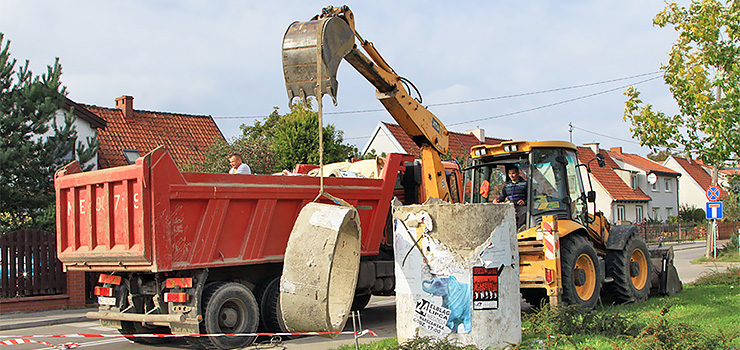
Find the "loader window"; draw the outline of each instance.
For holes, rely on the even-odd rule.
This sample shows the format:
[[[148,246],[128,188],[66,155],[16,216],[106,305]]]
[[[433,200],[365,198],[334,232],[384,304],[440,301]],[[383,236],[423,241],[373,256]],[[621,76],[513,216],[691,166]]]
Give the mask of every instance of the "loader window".
[[[531,179],[532,187],[531,191],[532,211],[532,215],[535,216],[547,212],[564,210],[569,202],[568,186],[565,182],[565,166],[568,162],[567,158],[562,157],[559,149],[538,149],[533,152],[533,158]]]
[[[472,195],[472,203],[482,203],[491,202],[499,196],[506,181],[506,170],[504,164],[490,164],[492,165],[482,167],[475,169],[472,181],[466,176],[465,195],[466,200]],[[520,163],[516,164],[520,170],[520,176],[525,179],[529,179],[529,166],[525,163]],[[470,186],[473,185],[472,194]]]
[[[577,158],[575,152],[571,151],[566,151],[565,156],[568,162],[565,166],[566,167],[568,184],[571,210],[571,216],[574,220],[586,224],[587,208],[587,203],[583,185],[580,175],[576,167],[577,163]]]

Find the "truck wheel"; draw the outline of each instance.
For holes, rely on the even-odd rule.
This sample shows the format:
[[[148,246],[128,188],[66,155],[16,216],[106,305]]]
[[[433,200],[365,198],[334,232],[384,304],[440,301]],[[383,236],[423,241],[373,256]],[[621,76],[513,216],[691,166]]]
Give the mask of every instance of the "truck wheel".
[[[261,324],[264,324],[266,331],[272,333],[283,333],[288,332],[283,320],[280,305],[280,277],[278,276],[268,283],[261,300],[260,307]]]
[[[121,329],[118,330],[122,335],[151,334],[171,334],[169,327],[159,326],[149,326],[145,325],[140,322],[121,321]],[[126,336],[127,339],[135,343],[152,345],[168,343],[172,341],[172,338],[155,338]],[[118,301],[117,303],[122,310],[129,306],[128,299],[129,290],[123,286],[118,295]],[[138,312],[142,312],[135,307],[134,307]]]
[[[372,295],[371,293],[367,293],[367,294],[360,295],[356,295],[353,300],[353,302],[351,306],[351,311],[360,311],[366,308],[367,304],[368,305]]]
[[[598,300],[601,287],[601,283],[598,259],[596,251],[588,239],[580,235],[572,234],[563,238],[561,242],[561,274],[563,286],[563,301],[568,305],[579,305],[585,308],[590,309],[594,308]]]
[[[252,292],[245,286],[239,283],[231,282],[220,282],[207,287],[202,298],[204,320],[201,324],[201,332],[210,334],[221,333],[233,334],[238,333],[252,333],[256,331],[259,324],[258,307]],[[201,337],[200,342],[207,349],[228,349],[245,347],[252,343],[256,337],[238,337],[220,336],[218,337]]]
[[[652,265],[649,259],[650,255],[646,243],[634,234],[627,242],[623,250],[608,250],[606,257],[606,273],[607,277],[612,277],[613,281],[606,284],[605,289],[605,294],[613,301],[617,303],[623,303],[639,301],[643,301],[647,299],[650,291],[651,283]]]

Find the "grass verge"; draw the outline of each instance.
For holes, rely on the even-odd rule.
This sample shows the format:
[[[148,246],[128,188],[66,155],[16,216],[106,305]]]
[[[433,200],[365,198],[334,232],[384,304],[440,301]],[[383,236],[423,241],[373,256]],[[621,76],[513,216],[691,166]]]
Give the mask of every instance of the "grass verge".
[[[740,267],[733,267],[724,272],[717,272],[701,277],[685,287],[683,292],[671,297],[652,298],[645,302],[625,305],[603,305],[592,311],[587,312],[575,307],[553,308],[546,306],[536,312],[522,315],[523,340],[514,349],[610,349],[636,350],[659,349],[688,349],[703,350],[740,349]],[[417,338],[406,344],[398,345],[395,339],[388,339],[360,346],[364,350],[389,350],[402,349],[435,350],[470,349],[443,339]],[[343,350],[354,350],[354,345],[337,348]]]

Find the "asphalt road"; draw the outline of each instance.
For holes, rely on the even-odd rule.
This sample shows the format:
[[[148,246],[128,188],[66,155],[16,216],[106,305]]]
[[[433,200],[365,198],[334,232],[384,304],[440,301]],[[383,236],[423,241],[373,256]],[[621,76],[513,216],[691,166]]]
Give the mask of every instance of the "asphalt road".
[[[365,336],[358,341],[365,343],[383,338],[395,336],[395,306],[393,297],[373,297],[368,307],[361,314],[362,328],[371,329],[380,337]],[[47,341],[56,345],[67,342],[75,342],[80,344],[80,348],[115,350],[124,349],[155,350],[160,349],[190,349],[183,340],[177,339],[168,344],[158,346],[134,344],[124,338],[34,338],[32,339]],[[693,281],[701,275],[712,271],[725,269],[733,264],[693,264],[689,262],[696,259],[704,254],[704,246],[695,245],[677,246],[675,252],[675,263],[680,277],[684,284]],[[109,334],[118,335],[117,331],[100,326],[96,321],[81,322],[15,330],[1,331],[0,335],[43,334],[43,335],[84,333],[89,334]],[[330,339],[318,337],[305,337],[286,340],[282,342],[280,347],[259,347],[263,349],[316,350],[335,348],[342,345],[355,343],[351,336],[341,336],[335,339]],[[52,348],[45,345],[35,344],[25,344],[9,346],[6,350],[47,350]],[[345,330],[352,331],[352,323],[350,319]],[[523,309],[528,307],[527,303],[522,303]],[[269,339],[258,339],[258,341],[269,341]]]

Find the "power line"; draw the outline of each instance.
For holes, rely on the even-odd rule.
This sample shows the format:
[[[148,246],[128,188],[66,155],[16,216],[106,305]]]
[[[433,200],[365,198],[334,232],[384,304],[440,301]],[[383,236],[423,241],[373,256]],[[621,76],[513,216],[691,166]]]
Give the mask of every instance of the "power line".
[[[604,90],[594,93],[573,98],[560,101],[553,103],[517,111],[496,115],[488,117],[454,123],[448,124],[446,125],[452,126],[488,120],[501,118],[524,113],[543,109],[576,101],[588,98],[605,94],[611,92],[624,89],[630,86],[641,84],[647,82],[661,78],[661,76],[657,76],[629,84],[610,89]]]
[[[465,104],[489,101],[528,96],[569,90],[621,81],[647,76],[659,74],[662,76],[663,71],[655,71],[653,72],[639,74],[618,78],[605,80],[589,83],[536,91],[498,96],[483,98],[458,101],[435,103],[427,105],[427,107]],[[349,111],[331,112],[323,112],[324,115],[359,114],[364,113],[381,112],[386,110],[378,107],[378,109],[370,109]],[[256,119],[265,118],[268,116],[214,116],[213,119]],[[652,79],[657,79],[657,76]]]
[[[638,144],[639,146],[639,142],[636,142],[632,140],[628,140],[614,137],[589,130],[575,126],[576,125],[569,124],[569,126],[573,129],[581,130],[582,131],[596,135],[620,141],[629,143]]]

